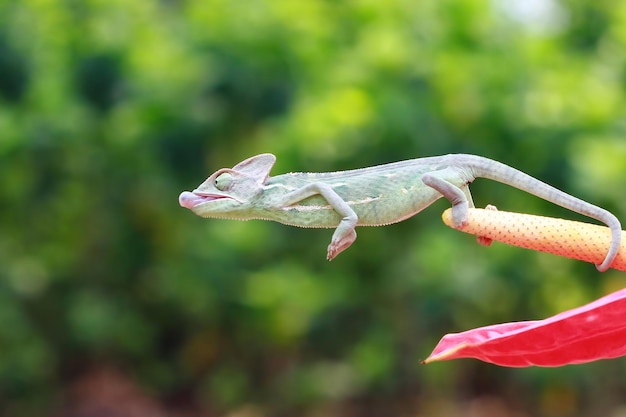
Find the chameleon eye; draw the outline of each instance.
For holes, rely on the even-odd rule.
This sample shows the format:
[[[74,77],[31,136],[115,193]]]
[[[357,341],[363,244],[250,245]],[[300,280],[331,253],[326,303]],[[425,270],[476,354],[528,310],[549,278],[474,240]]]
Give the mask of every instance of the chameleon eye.
[[[232,183],[232,175],[228,173],[224,173],[220,175],[215,179],[214,184],[217,189],[221,191],[227,191],[230,187]]]

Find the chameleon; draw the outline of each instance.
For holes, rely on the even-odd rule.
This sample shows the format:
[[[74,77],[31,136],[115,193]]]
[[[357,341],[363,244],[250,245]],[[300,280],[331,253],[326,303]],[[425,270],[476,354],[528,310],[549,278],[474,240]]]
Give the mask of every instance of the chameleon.
[[[620,250],[621,228],[619,220],[608,211],[564,192],[512,167],[488,158],[469,154],[453,154],[413,159],[357,169],[324,173],[300,172],[269,176],[276,159],[273,154],[265,153],[248,158],[231,168],[223,168],[212,174],[194,190],[181,192],[178,203],[201,217],[242,220],[259,219],[274,221],[291,226],[335,229],[327,251],[327,259],[332,260],[356,240],[355,226],[383,226],[402,221],[415,215],[443,196],[452,203],[452,218],[455,228],[461,228],[467,221],[469,208],[474,206],[469,186],[475,178],[486,178],[514,187],[560,206],[604,223],[610,228],[612,237],[609,249],[603,262],[595,267],[600,271],[607,271]]]

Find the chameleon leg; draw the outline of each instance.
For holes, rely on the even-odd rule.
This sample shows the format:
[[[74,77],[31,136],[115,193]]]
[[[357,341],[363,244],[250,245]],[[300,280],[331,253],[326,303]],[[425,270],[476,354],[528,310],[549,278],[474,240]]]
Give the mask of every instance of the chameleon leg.
[[[464,193],[468,202],[468,207],[471,208],[475,208],[475,207],[471,193],[468,185],[461,187],[461,189]]]
[[[340,253],[349,247],[356,239],[356,235],[355,228],[358,221],[358,216],[350,206],[334,191],[330,185],[323,183],[311,183],[286,195],[285,200],[285,205],[291,205],[315,195],[320,195],[325,198],[332,208],[343,217],[333,234],[327,253],[327,259],[332,260]]]
[[[467,222],[468,216],[468,210],[470,203],[473,208],[473,203],[470,197],[468,200],[469,192],[455,185],[445,178],[449,174],[447,169],[439,171],[434,171],[423,175],[422,180],[425,184],[433,188],[440,193],[452,203],[452,217],[455,227],[459,228]],[[468,190],[466,186],[463,187]]]
[[[444,174],[448,174],[447,170],[430,172],[423,175],[422,180],[425,184],[433,188],[439,192],[452,203],[452,216],[455,227],[459,228],[467,222],[468,218],[468,208],[475,208],[468,184],[459,187],[449,182]],[[492,244],[492,239],[478,235],[477,242],[482,245],[489,246]],[[489,206],[489,209],[496,209],[495,206]]]

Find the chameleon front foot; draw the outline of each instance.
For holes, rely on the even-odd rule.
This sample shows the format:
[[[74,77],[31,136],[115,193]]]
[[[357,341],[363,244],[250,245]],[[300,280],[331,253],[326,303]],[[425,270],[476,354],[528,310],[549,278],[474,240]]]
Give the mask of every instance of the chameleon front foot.
[[[334,236],[328,248],[327,255],[327,260],[329,261],[333,260],[336,256],[349,247],[356,239],[357,235],[354,229],[353,229],[340,236]]]

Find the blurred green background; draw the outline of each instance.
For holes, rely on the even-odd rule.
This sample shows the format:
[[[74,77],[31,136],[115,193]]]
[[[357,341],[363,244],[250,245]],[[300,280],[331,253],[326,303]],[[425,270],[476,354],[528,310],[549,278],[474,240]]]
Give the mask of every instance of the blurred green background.
[[[626,358],[561,368],[506,369],[468,359],[420,366],[443,334],[499,322],[542,318],[583,304],[625,285],[622,272],[597,273],[593,265],[497,244],[487,248],[442,224],[440,214],[450,204],[443,200],[406,222],[382,228],[361,228],[356,243],[330,264],[324,256],[332,231],[299,229],[272,223],[204,220],[177,206],[178,193],[197,185],[212,172],[264,151],[278,155],[274,172],[339,170],[444,153],[475,153],[504,162],[624,217],[626,179],[626,2],[603,0],[342,0],[159,0],[0,0],[0,416],[229,416],[233,417],[296,416],[626,416]],[[583,218],[498,183],[478,179],[472,188],[477,205],[496,204],[500,209],[579,219]]]

